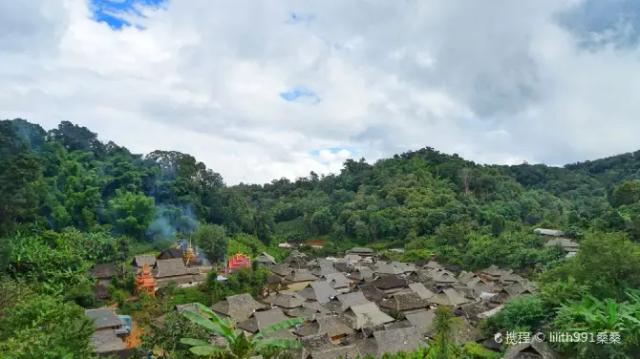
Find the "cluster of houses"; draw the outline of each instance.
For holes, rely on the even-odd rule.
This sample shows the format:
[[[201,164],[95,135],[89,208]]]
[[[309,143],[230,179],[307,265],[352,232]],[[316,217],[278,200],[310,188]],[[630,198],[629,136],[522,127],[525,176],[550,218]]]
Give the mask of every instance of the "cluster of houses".
[[[271,273],[261,296],[257,299],[246,293],[230,296],[210,308],[221,316],[231,318],[240,329],[250,334],[255,334],[275,323],[286,319],[303,317],[307,320],[298,327],[269,334],[270,337],[298,339],[304,344],[300,358],[354,358],[367,355],[378,357],[385,353],[415,350],[426,345],[434,336],[435,307],[442,306],[452,307],[455,318],[454,335],[459,342],[475,341],[492,350],[500,350],[500,344],[482,335],[477,328],[478,322],[498,313],[507,301],[521,295],[533,293],[536,289],[533,283],[510,270],[492,266],[476,272],[454,272],[442,266],[433,259],[420,265],[379,259],[376,252],[369,248],[356,247],[346,252],[343,257],[311,258],[296,250],[291,250],[288,257],[279,263],[269,254],[263,253],[252,260],[270,269]],[[141,255],[134,258],[131,264],[136,273],[136,291],[152,294],[159,288],[171,283],[181,286],[191,286],[203,282],[212,265],[184,241],[175,247],[167,249],[157,256]],[[92,340],[96,352],[102,354],[124,353],[128,349],[124,339],[131,329],[131,319],[126,316],[118,316],[112,308],[88,309],[86,314],[94,320],[97,328]],[[555,358],[553,351],[543,343],[511,347],[504,357],[510,358]],[[558,246],[570,256],[577,252],[578,244],[559,231],[539,228],[534,232],[547,238],[546,246]],[[94,266],[92,273],[96,279],[96,296],[103,298],[108,296],[107,285],[119,269],[112,264],[102,264]],[[250,267],[252,262],[246,255],[238,254],[229,259],[226,270]],[[178,311],[189,309],[190,304],[177,306]]]
[[[575,256],[579,249],[579,245],[574,239],[568,238],[564,232],[560,230],[553,229],[539,228],[534,229],[534,233],[544,237],[548,240],[543,244],[547,247],[559,247],[565,254],[566,252],[566,257],[571,257]]]
[[[90,271],[96,282],[93,289],[97,299],[108,299],[110,295],[108,288],[114,278],[121,276],[125,272],[135,273],[136,291],[154,295],[157,290],[171,283],[184,287],[197,285],[205,280],[212,267],[208,260],[188,242],[183,240],[174,247],[165,249],[158,255],[141,255],[135,256],[129,266],[120,266],[114,263],[97,264]],[[126,341],[131,331],[131,318],[127,316],[117,315],[113,308],[98,308],[96,309],[88,309],[85,314],[94,321],[96,328],[91,340],[95,352],[99,354],[118,354],[124,357],[131,349]],[[238,267],[250,264],[246,256],[238,255],[229,259],[229,265]]]
[[[444,306],[452,307],[455,315],[454,335],[459,342],[475,341],[497,351],[501,346],[491,338],[484,337],[477,328],[478,322],[499,312],[506,301],[518,296],[535,292],[533,283],[510,270],[492,266],[477,272],[452,273],[434,260],[420,265],[378,259],[374,250],[367,248],[354,248],[340,258],[310,258],[294,249],[287,258],[279,263],[271,256],[265,253],[254,259],[271,270],[263,296],[257,298],[245,293],[230,296],[210,307],[218,315],[232,319],[238,328],[250,334],[255,334],[275,323],[290,318],[306,318],[305,322],[297,327],[268,334],[267,337],[298,339],[303,343],[299,358],[354,358],[367,355],[379,357],[384,353],[391,353],[412,351],[427,345],[434,336],[435,307]],[[506,355],[510,358],[556,358],[555,354],[543,343],[512,347]],[[182,310],[189,308],[188,304],[176,308]]]

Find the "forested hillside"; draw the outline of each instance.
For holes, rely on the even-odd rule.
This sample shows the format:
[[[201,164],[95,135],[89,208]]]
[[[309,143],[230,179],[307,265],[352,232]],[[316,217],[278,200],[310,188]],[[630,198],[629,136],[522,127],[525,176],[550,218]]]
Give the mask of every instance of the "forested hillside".
[[[56,308],[65,319],[78,313],[72,305],[92,303],[86,271],[96,262],[128,260],[132,255],[157,248],[177,238],[185,238],[203,224],[219,225],[239,245],[276,249],[279,242],[303,243],[309,240],[324,240],[323,255],[337,252],[361,244],[379,249],[404,248],[402,260],[421,261],[433,255],[450,266],[473,270],[494,264],[541,277],[556,296],[553,309],[565,304],[562,299],[578,300],[587,291],[600,300],[611,298],[623,303],[628,289],[640,286],[640,152],[557,167],[524,164],[515,166],[481,165],[428,147],[371,163],[361,160],[347,160],[339,174],[320,176],[314,173],[296,180],[278,179],[263,185],[225,185],[222,177],[189,154],[159,150],[145,155],[134,154],[113,142],[103,143],[88,129],[65,121],[50,132],[22,119],[0,121],[0,270],[5,276],[0,291],[7,293],[0,302],[0,324],[15,323],[17,315],[26,315],[30,308],[14,310],[28,292],[35,306],[56,306],[50,299],[61,295],[69,307]],[[560,250],[543,246],[545,240],[532,232],[535,227],[557,228],[583,244],[577,259],[565,260]],[[0,349],[52,344],[29,341],[30,328],[15,327],[0,333]],[[552,321],[547,315],[523,326]],[[7,338],[23,338],[14,342]],[[616,274],[601,273],[614,270]]]

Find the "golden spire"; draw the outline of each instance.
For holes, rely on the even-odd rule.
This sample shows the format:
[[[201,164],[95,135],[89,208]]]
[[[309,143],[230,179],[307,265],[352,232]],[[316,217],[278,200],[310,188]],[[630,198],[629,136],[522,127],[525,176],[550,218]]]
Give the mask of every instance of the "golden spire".
[[[183,255],[183,259],[186,265],[188,266],[191,262],[195,262],[196,256],[195,252],[192,246],[191,237],[190,235],[187,249],[184,251]]]

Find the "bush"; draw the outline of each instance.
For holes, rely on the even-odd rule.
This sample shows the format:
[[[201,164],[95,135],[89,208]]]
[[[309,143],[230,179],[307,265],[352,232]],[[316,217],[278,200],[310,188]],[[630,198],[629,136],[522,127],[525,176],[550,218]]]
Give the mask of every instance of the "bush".
[[[500,331],[512,331],[516,329],[532,332],[540,327],[553,313],[549,312],[540,298],[535,295],[525,295],[514,299],[508,302],[500,312],[486,320],[486,330],[491,334]]]

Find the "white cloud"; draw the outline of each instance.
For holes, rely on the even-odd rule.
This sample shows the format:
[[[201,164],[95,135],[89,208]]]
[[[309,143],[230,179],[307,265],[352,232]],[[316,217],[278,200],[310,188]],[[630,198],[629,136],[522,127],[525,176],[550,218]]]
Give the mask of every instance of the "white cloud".
[[[574,1],[524,1],[461,2],[448,0],[376,2],[323,1],[319,2],[266,1],[173,1],[158,9],[146,9],[145,18],[135,19],[139,27],[124,27],[118,31],[93,20],[87,3],[80,1],[46,0],[23,2],[0,0],[0,118],[24,117],[50,128],[65,119],[90,127],[105,140],[113,140],[138,152],[166,149],[189,152],[223,175],[227,182],[264,182],[277,178],[338,171],[345,158],[363,156],[371,160],[427,145],[483,162],[514,163],[524,161],[557,164],[635,150],[640,129],[640,103],[632,98],[640,89],[640,71],[637,43],[583,47],[584,33],[577,34],[557,20],[559,16],[585,4]],[[279,93],[302,87],[317,95],[318,101],[284,101]]]

